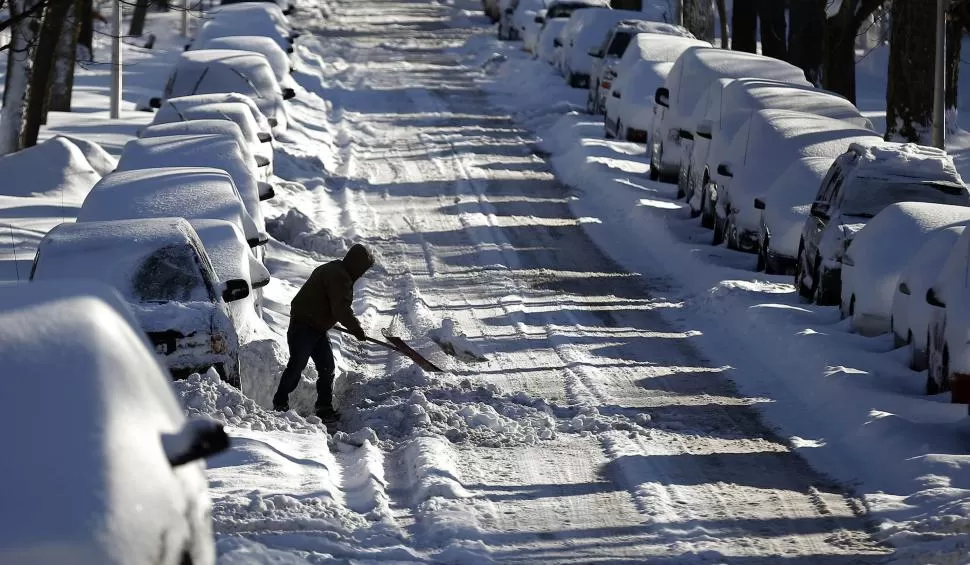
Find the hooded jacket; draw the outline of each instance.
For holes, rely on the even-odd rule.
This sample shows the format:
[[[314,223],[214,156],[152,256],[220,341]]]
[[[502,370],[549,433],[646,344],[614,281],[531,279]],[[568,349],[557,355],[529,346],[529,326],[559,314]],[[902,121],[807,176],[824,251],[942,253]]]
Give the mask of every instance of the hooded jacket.
[[[339,322],[350,331],[358,335],[363,333],[361,326],[352,309],[354,284],[374,263],[374,256],[364,245],[355,244],[349,250],[343,259],[329,262],[316,268],[291,302],[291,322],[297,322],[311,327],[321,332],[325,332]]]

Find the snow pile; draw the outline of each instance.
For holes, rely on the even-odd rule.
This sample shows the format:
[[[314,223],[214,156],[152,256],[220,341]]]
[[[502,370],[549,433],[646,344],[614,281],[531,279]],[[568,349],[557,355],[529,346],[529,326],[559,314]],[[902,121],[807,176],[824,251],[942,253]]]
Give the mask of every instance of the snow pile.
[[[455,328],[455,323],[451,318],[446,318],[441,321],[441,326],[429,333],[429,337],[443,349],[448,354],[466,362],[484,362],[488,360],[481,349],[473,343],[462,333]]]
[[[100,175],[103,176],[113,171],[117,166],[117,160],[97,143],[82,138],[66,135],[59,135],[54,138],[61,138],[71,143],[79,148],[92,168]]]
[[[332,258],[342,258],[353,244],[349,239],[334,234],[329,230],[320,226],[310,217],[295,208],[291,208],[285,214],[267,220],[267,230],[270,235],[278,240],[298,248]]]
[[[292,411],[279,415],[261,408],[256,402],[246,396],[240,391],[223,382],[215,371],[211,369],[204,374],[194,374],[183,380],[175,381],[175,387],[181,402],[188,414],[207,416],[235,428],[260,431],[283,431],[295,433],[319,433],[326,434],[326,427],[320,423],[307,420]]]
[[[63,137],[56,137],[29,148],[4,156],[0,160],[0,178],[6,179],[1,194],[8,196],[48,196],[60,198],[72,204],[82,199],[101,177],[88,161],[83,151],[75,144]]]

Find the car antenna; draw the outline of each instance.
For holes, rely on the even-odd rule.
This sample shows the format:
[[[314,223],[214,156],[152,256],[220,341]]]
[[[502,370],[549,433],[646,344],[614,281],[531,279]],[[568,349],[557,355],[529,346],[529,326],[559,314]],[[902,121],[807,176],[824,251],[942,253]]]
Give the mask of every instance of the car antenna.
[[[18,283],[21,281],[19,271],[19,262],[17,256],[16,243],[14,237],[12,226],[11,224],[8,224],[8,228],[10,233],[12,250],[13,250],[14,264]]]

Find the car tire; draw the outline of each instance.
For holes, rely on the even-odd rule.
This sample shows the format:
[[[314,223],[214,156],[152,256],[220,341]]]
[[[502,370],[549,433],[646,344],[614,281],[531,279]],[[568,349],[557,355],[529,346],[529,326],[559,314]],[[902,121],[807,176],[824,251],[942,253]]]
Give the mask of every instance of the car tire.
[[[566,74],[567,78],[567,81],[570,87],[575,88],[580,88],[582,85],[579,75],[575,74],[568,70]]]
[[[592,92],[595,92],[595,90],[591,91],[588,88],[586,105],[587,113],[591,115],[596,115],[596,106]],[[599,82],[597,81],[596,89],[600,88],[599,87]]]
[[[659,163],[662,156],[662,147],[658,150],[659,154],[659,157],[655,159],[652,150],[651,153],[649,165],[649,180],[654,181],[660,181],[660,172],[658,167],[654,165],[655,161]],[[619,118],[618,120],[617,135],[618,139],[622,139],[619,129]]]
[[[768,239],[764,237],[759,243],[757,251],[757,255],[756,272],[763,272],[766,274],[773,274],[769,272],[767,256],[768,244]]]
[[[821,265],[821,259],[817,258],[814,270],[815,274],[813,277],[813,301],[816,305],[825,306],[837,305],[840,299],[836,295],[835,290],[830,288],[826,281],[833,276]]]
[[[715,209],[713,213],[714,219],[712,242],[712,245],[717,246],[725,242],[725,221],[720,219]]]
[[[678,173],[676,199],[681,200],[686,199],[688,195],[687,192],[687,185],[689,181],[690,173],[690,168],[689,163],[686,165],[682,163]]]
[[[813,289],[804,284],[804,255],[803,250],[800,246],[796,261],[795,284],[799,296],[805,299],[812,299]]]
[[[725,221],[724,236],[728,249],[740,251],[739,233],[735,222],[732,215],[728,217]]]
[[[714,229],[715,225],[715,216],[711,208],[712,205],[706,192],[706,190],[702,195],[702,200],[700,214],[702,227],[709,229]]]

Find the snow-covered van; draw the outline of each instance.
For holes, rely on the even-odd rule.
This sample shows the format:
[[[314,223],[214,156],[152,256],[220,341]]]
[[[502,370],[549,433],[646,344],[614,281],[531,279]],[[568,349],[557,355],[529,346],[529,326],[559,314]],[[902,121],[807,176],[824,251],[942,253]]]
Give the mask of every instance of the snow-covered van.
[[[875,139],[867,142],[854,142],[835,160],[820,187],[803,228],[796,264],[795,284],[800,294],[821,305],[838,305],[841,292],[841,269],[843,256],[855,234],[883,209],[896,202],[924,202],[970,206],[970,195],[950,156],[940,149],[912,144],[893,143]]]
[[[235,387],[240,387],[239,341],[227,303],[246,298],[250,292],[249,284],[243,279],[219,280],[201,241],[192,226],[184,218],[159,218],[101,222],[63,223],[50,230],[39,243],[30,274],[30,281],[92,279],[114,286],[128,302],[142,328],[147,334],[158,356],[176,379],[214,367],[224,381]]]
[[[922,297],[929,307],[929,318],[926,350],[928,370],[926,389],[927,395],[951,390],[951,400],[956,403],[970,404],[970,230],[964,229],[953,246],[937,278]]]

